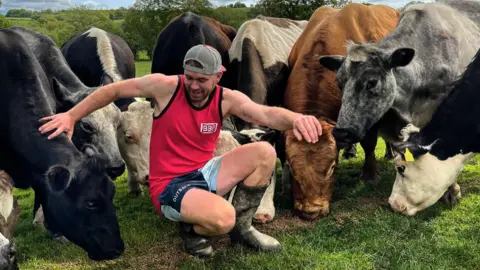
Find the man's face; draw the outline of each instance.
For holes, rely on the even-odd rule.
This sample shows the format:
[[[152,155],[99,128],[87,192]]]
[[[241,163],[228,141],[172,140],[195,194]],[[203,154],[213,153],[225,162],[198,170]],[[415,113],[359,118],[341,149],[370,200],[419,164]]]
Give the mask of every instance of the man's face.
[[[193,102],[199,102],[207,99],[210,94],[213,90],[215,85],[219,82],[222,74],[221,72],[216,74],[210,75],[194,72],[187,70],[186,69],[184,73],[185,77],[185,87],[189,96],[190,100]]]

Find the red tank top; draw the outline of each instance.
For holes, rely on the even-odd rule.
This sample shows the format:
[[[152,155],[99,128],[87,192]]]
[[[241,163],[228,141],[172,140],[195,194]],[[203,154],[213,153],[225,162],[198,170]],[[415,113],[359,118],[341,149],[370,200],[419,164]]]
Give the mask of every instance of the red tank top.
[[[176,177],[198,169],[204,166],[213,156],[216,141],[219,135],[222,123],[221,103],[223,88],[217,85],[210,95],[205,105],[201,108],[194,107],[189,100],[184,87],[184,75],[179,75],[179,83],[170,101],[158,116],[153,115],[152,130],[150,141],[149,164],[149,188],[151,199],[157,211],[161,214],[160,205],[158,198],[170,181]]]

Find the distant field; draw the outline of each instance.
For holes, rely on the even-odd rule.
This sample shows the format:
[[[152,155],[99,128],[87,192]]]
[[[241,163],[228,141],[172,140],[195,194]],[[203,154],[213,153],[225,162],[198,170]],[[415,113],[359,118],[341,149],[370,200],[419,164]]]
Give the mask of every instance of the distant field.
[[[139,77],[146,75],[151,73],[151,61],[136,61],[136,76]]]
[[[480,158],[476,157],[466,166],[459,179],[462,189],[463,199],[459,205],[451,208],[442,203],[438,203],[415,217],[407,217],[396,214],[388,209],[387,202],[395,176],[393,167],[390,162],[383,159],[386,144],[380,139],[376,151],[382,182],[376,187],[368,186],[359,180],[364,157],[362,148],[358,145],[358,156],[348,161],[341,160],[335,174],[337,179],[329,216],[314,222],[307,222],[293,216],[287,206],[288,202],[276,200],[277,215],[274,221],[266,225],[255,225],[259,230],[275,236],[283,245],[283,251],[277,254],[259,254],[241,247],[230,247],[228,238],[222,237],[213,242],[217,253],[214,258],[205,260],[196,259],[183,253],[175,224],[158,216],[153,208],[147,193],[137,198],[127,196],[126,173],[115,182],[117,189],[115,200],[122,235],[126,245],[126,252],[117,260],[99,263],[90,262],[81,249],[73,245],[51,241],[46,233],[32,226],[33,195],[31,191],[15,191],[22,209],[21,222],[15,234],[15,240],[22,269],[193,269],[374,269],[480,269]],[[137,62],[137,77],[150,73],[150,62]]]

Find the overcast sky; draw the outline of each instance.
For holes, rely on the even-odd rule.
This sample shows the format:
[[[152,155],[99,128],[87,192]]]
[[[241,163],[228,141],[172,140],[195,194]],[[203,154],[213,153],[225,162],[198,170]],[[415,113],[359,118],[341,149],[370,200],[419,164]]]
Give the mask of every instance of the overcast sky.
[[[133,4],[135,0],[3,0],[3,4],[0,10],[4,11],[13,8],[20,8],[33,9],[37,10],[50,8],[55,9],[65,9],[75,5],[88,5],[92,7],[103,8],[101,7],[110,8],[128,7]],[[395,8],[403,6],[411,0],[351,0],[354,2],[369,2],[373,4],[385,4]],[[210,0],[215,5],[223,5],[236,2],[238,0]],[[249,6],[257,1],[255,0],[239,0]],[[424,2],[433,1],[431,0],[425,0]]]

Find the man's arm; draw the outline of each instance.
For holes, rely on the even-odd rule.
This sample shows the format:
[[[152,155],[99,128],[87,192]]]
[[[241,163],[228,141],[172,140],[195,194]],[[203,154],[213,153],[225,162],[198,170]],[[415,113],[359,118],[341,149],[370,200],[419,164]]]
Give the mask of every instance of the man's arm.
[[[136,97],[153,98],[161,98],[161,96],[169,93],[168,82],[172,80],[171,77],[156,73],[157,74],[151,74],[138,78],[134,78],[120,81],[100,87],[71,109],[68,112],[75,122],[96,110],[104,107],[120,98],[132,98]],[[173,79],[177,80],[176,75]]]
[[[259,125],[264,125],[276,130],[285,131],[291,129],[293,129],[295,135],[300,140],[304,137],[309,142],[314,142],[318,141],[318,136],[322,135],[322,130],[321,125],[316,117],[313,116],[300,114],[280,107],[272,107],[259,104],[254,102],[246,95],[239,91],[230,90],[226,89],[224,93],[224,97],[227,104],[227,114],[232,114],[237,116],[246,121]]]
[[[120,98],[126,98],[141,97],[159,99],[169,94],[173,88],[171,86],[176,84],[178,80],[177,76],[166,76],[162,74],[156,73],[137,78],[134,78],[120,81],[100,87],[68,111],[64,113],[60,113],[52,116],[41,118],[40,121],[48,121],[39,128],[41,133],[46,133],[56,128],[57,130],[48,137],[50,139],[55,137],[64,132],[71,138],[73,131],[73,127],[74,123],[94,111],[104,107],[116,100]]]

